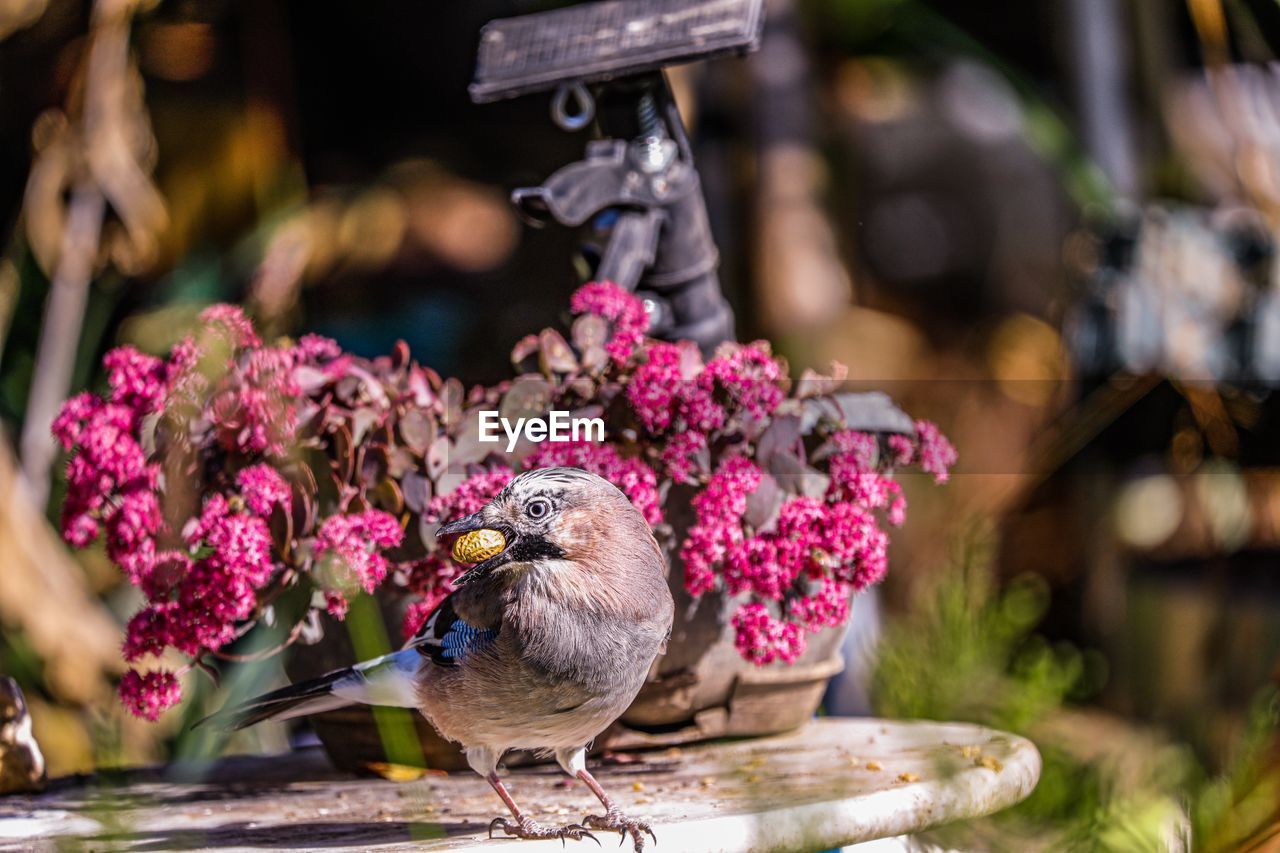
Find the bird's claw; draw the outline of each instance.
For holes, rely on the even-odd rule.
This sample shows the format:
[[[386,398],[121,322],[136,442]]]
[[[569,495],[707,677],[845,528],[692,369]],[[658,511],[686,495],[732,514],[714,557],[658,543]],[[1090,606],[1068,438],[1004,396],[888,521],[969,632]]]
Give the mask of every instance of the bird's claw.
[[[495,830],[501,829],[507,836],[525,839],[551,839],[558,838],[564,843],[566,839],[580,840],[588,838],[600,844],[599,840],[590,832],[588,827],[577,823],[571,824],[561,827],[552,827],[543,825],[526,816],[522,816],[516,822],[504,817],[496,817],[488,826],[488,838],[493,839]]]
[[[627,816],[619,811],[611,809],[603,815],[590,815],[584,818],[583,822],[588,828],[620,832],[620,845],[624,843],[629,834],[633,840],[635,853],[641,853],[644,846],[644,834],[648,834],[657,845],[656,835],[648,822]]]

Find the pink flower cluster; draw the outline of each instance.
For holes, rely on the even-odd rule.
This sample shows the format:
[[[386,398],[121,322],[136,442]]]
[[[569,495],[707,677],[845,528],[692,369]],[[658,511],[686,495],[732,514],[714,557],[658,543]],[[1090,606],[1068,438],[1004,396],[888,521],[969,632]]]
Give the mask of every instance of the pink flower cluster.
[[[949,478],[949,471],[959,457],[954,446],[940,431],[935,425],[928,421],[916,420],[915,425],[917,444],[912,460],[916,464],[923,470],[934,475],[936,483],[945,483]]]
[[[254,513],[263,518],[270,518],[275,507],[279,506],[287,513],[292,513],[292,489],[276,469],[264,464],[257,464],[241,470],[236,476],[241,495],[246,503]]]
[[[725,424],[727,412],[714,398],[715,382],[713,373],[704,367],[696,347],[690,341],[678,344],[654,343],[646,349],[646,360],[634,370],[626,389],[627,397],[640,422],[654,435],[662,434],[674,426],[680,430],[691,429],[706,433],[719,429]]]
[[[119,691],[122,702],[129,711],[135,715],[154,722],[166,710],[179,702],[181,698],[181,688],[174,673],[164,670],[156,670],[144,674],[131,670],[125,674],[121,682]]]
[[[293,509],[293,489],[275,468],[260,462],[243,466],[225,490],[209,492],[199,504],[199,514],[184,524],[167,520],[162,509],[161,455],[144,447],[143,435],[161,431],[184,440],[207,428],[221,445],[248,458],[285,454],[295,426],[297,388],[291,374],[300,365],[320,367],[341,355],[333,341],[312,336],[295,348],[264,347],[240,308],[216,305],[202,313],[200,334],[177,343],[166,361],[125,346],[112,351],[103,359],[110,391],[105,398],[83,393],[66,402],[51,427],[56,438],[71,453],[67,466],[67,495],[62,511],[63,536],[72,546],[86,547],[104,533],[107,554],[147,597],[147,604],[128,622],[122,652],[130,664],[172,648],[194,657],[220,649],[237,636],[237,626],[256,612],[260,592],[279,572],[268,520],[278,508],[288,515]],[[121,701],[135,713],[153,719],[182,695],[175,674],[160,670],[144,674],[133,669],[120,684]],[[182,482],[187,470],[176,469],[167,476]]]
[[[649,344],[644,352],[645,360],[636,367],[626,387],[627,398],[640,423],[652,434],[659,435],[676,426],[677,431],[694,430],[705,434],[718,430],[735,417],[758,421],[766,419],[784,400],[785,369],[772,355],[767,342],[759,341],[747,345],[727,344],[705,367],[697,350],[690,342]]]
[[[795,496],[782,500],[771,523],[756,531],[745,521],[750,499],[765,478],[756,464],[741,456],[724,460],[692,501],[696,519],[681,549],[686,589],[697,596],[721,586],[729,595],[749,597],[733,618],[736,645],[745,658],[761,664],[778,660],[793,662],[806,648],[806,634],[840,625],[847,619],[849,596],[881,580],[888,569],[888,537],[879,523],[878,510],[893,524],[902,524],[906,506],[899,485],[889,476],[890,464],[920,461],[926,453],[944,479],[955,451],[936,430],[918,428],[917,438],[887,439],[888,454],[882,460],[878,438],[872,434],[840,429],[831,434],[828,461],[831,482],[823,498]]]
[[[181,534],[182,548],[159,552],[152,561],[149,574],[137,581],[150,602],[129,621],[123,650],[126,661],[134,662],[172,647],[192,657],[204,650],[217,650],[236,637],[236,624],[250,615],[257,605],[257,592],[270,580],[276,568],[270,532],[264,519],[251,512],[235,511],[225,496],[217,492],[206,498],[200,515],[188,522]]]
[[[514,470],[503,464],[495,464],[473,474],[461,483],[450,493],[434,496],[423,513],[429,522],[446,522],[478,511],[500,492],[514,476]]]
[[[398,547],[403,542],[404,532],[394,516],[382,510],[371,509],[358,513],[332,515],[321,524],[316,536],[315,557],[329,594],[328,611],[339,619],[345,616],[347,605],[346,597],[360,589],[370,593],[387,577],[389,562],[382,550]]]
[[[708,364],[706,370],[718,386],[724,389],[746,416],[755,420],[763,420],[772,414],[786,396],[783,385],[786,379],[786,370],[772,355],[768,341],[758,341],[747,345],[731,345]]]
[[[778,619],[772,616],[766,606],[755,601],[744,605],[732,616],[731,624],[735,631],[736,645],[743,657],[761,666],[779,660],[789,663],[795,662],[806,648],[803,628],[797,623]]]
[[[571,296],[570,309],[574,315],[591,314],[602,318],[612,323],[612,333],[605,346],[606,352],[617,362],[626,361],[643,340],[644,332],[648,329],[649,321],[643,302],[618,285],[612,282],[592,282],[581,287]]]
[[[873,509],[886,509],[889,522],[898,527],[905,521],[906,503],[900,486],[891,476],[892,468],[881,464],[878,438],[873,434],[849,430],[839,430],[833,434],[831,442],[835,449],[828,461],[831,478],[829,494],[840,500],[848,501],[857,506]],[[905,436],[891,436],[909,441]],[[899,454],[890,448],[896,458]]]
[[[690,529],[680,552],[684,567],[686,589],[695,596],[714,589],[718,576],[717,569],[722,565],[730,547],[741,543],[744,537],[742,518],[746,511],[748,497],[758,487],[762,476],[758,467],[745,457],[732,457],[721,463],[703,490],[694,497],[692,503],[698,521]]]

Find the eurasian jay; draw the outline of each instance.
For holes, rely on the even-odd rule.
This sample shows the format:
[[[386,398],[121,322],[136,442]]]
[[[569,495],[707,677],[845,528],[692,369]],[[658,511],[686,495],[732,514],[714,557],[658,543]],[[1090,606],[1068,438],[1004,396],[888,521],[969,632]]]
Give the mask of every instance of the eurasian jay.
[[[619,717],[637,695],[655,658],[665,651],[675,608],[667,583],[664,556],[643,516],[615,486],[595,475],[573,468],[545,468],[518,475],[481,511],[441,526],[439,537],[484,530],[500,532],[505,548],[470,568],[403,650],[255,698],[227,712],[235,729],[267,719],[286,719],[358,703],[418,708],[443,736],[462,745],[469,765],[489,782],[513,816],[496,818],[488,828],[521,838],[585,838],[595,828],[632,836],[636,852],[643,848],[643,833],[655,836],[647,822],[624,815],[586,768],[585,753],[595,737]],[[582,823],[553,828],[536,822],[517,805],[496,773],[499,759],[512,748],[552,754],[566,773],[582,780],[604,806],[605,814],[585,816]]]

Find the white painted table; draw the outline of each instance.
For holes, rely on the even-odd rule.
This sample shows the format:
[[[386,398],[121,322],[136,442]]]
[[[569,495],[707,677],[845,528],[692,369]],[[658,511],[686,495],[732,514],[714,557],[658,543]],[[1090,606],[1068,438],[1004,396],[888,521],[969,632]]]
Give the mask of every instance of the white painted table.
[[[658,837],[654,852],[821,850],[907,834],[944,823],[989,814],[1016,803],[1032,792],[1040,772],[1040,755],[1026,739],[970,725],[825,718],[787,735],[620,756],[598,768],[597,777],[628,812],[651,819]],[[93,779],[56,780],[42,795],[0,798],[0,849],[160,850],[183,849],[254,850],[281,849],[458,851],[507,848],[513,853],[563,850],[560,842],[488,841],[483,830],[502,807],[483,780],[471,774],[431,775],[409,782],[357,778],[331,771],[319,750],[305,750],[282,756],[229,758],[215,763],[199,780],[191,778],[192,768],[174,768],[132,771],[117,789]],[[587,790],[551,766],[515,769],[506,779],[514,797],[542,823],[568,823],[599,809]],[[569,842],[568,849],[597,850],[590,841]]]

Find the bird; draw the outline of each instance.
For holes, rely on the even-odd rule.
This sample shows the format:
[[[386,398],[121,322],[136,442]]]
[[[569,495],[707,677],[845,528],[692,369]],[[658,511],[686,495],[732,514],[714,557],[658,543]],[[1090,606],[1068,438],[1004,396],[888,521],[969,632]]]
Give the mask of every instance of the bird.
[[[590,830],[615,831],[641,852],[646,836],[658,841],[649,822],[626,815],[587,769],[585,756],[594,739],[623,713],[639,692],[655,660],[666,651],[674,614],[665,556],[645,518],[613,483],[580,468],[548,467],[519,474],[479,511],[441,525],[438,538],[498,531],[503,550],[476,563],[456,579],[453,588],[402,650],[260,696],[215,714],[227,728],[238,729],[268,719],[282,720],[359,703],[417,708],[444,737],[461,745],[471,769],[486,779],[511,814],[493,819],[488,832],[526,839],[596,839]],[[555,759],[564,772],[582,781],[605,809],[566,826],[545,826],[520,808],[497,773],[499,761],[509,750],[530,750]]]

